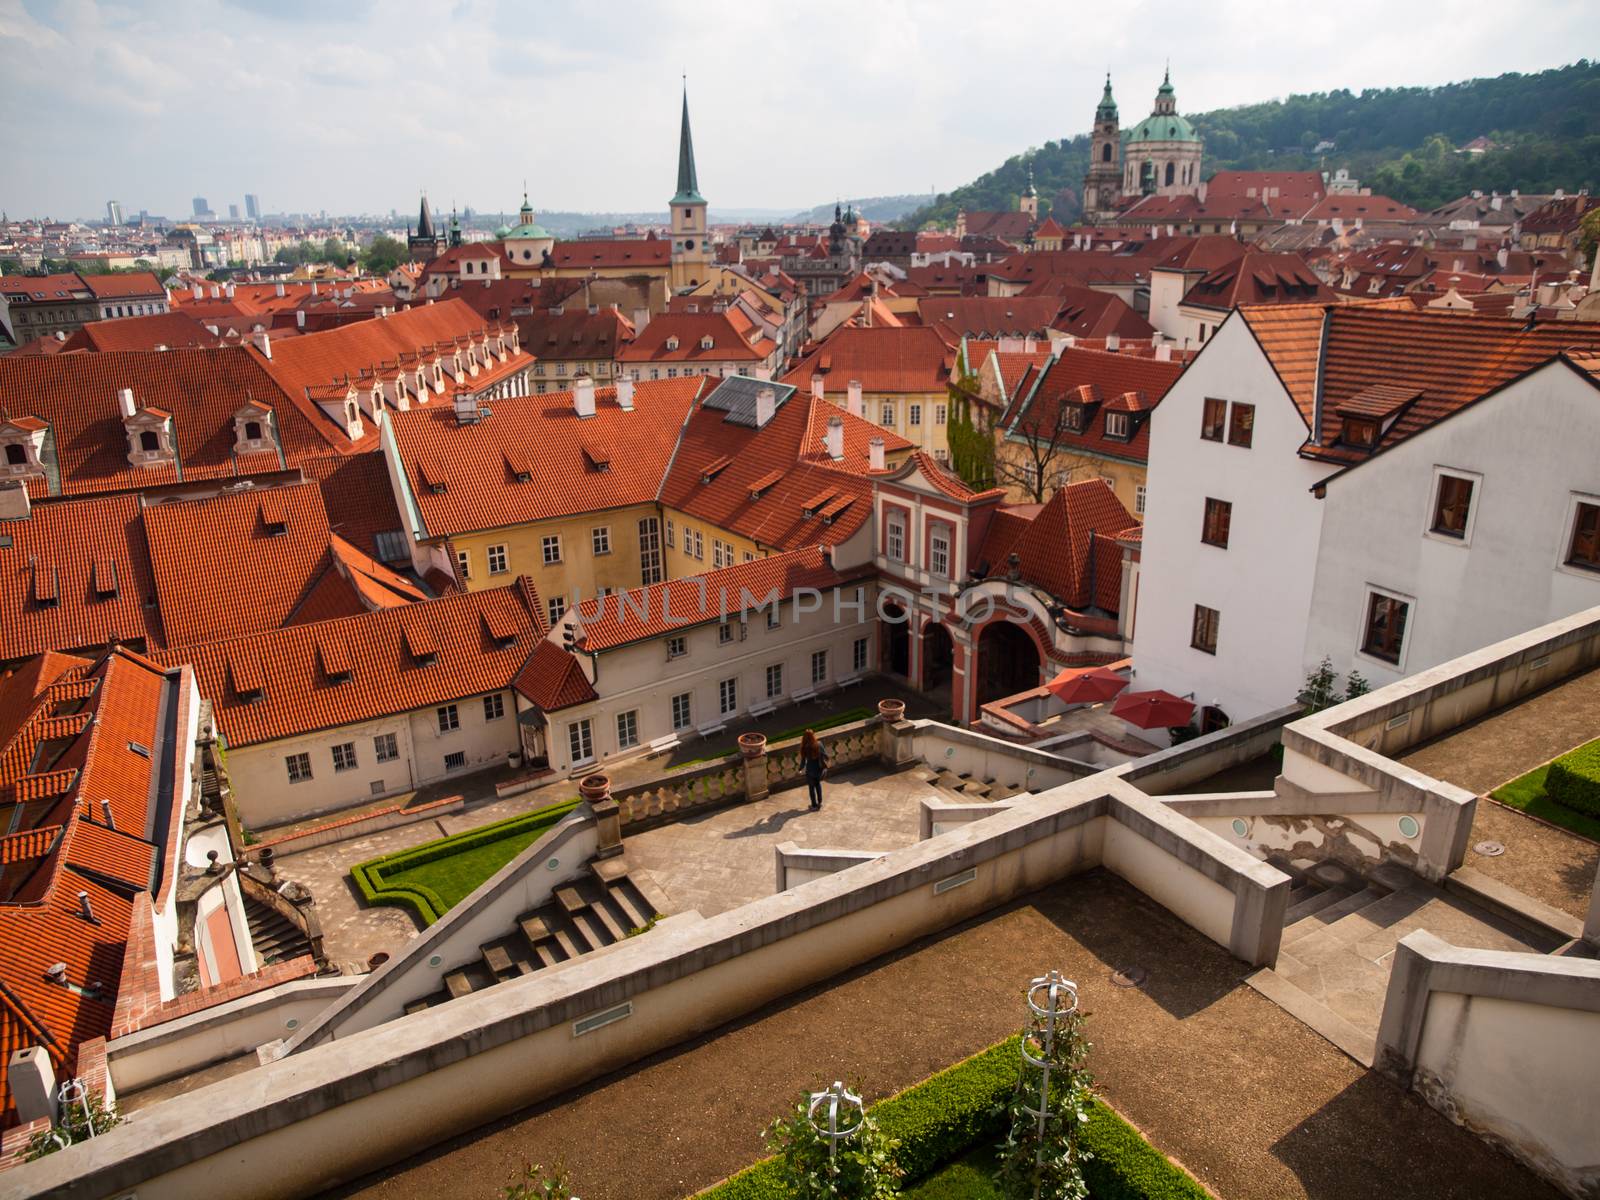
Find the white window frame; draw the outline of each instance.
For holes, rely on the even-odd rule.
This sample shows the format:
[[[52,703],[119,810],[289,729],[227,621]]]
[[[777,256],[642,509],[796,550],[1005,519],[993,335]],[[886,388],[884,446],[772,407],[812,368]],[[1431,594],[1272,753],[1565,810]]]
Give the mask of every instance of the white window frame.
[[[1417,602],[1415,597],[1393,589],[1367,582],[1362,589],[1354,643],[1356,658],[1385,670],[1403,675],[1416,628]],[[1366,651],[1365,646],[1369,612],[1373,595],[1380,595],[1407,605],[1406,626],[1400,645],[1398,660],[1392,661]]]
[[[541,544],[542,561],[544,565],[554,565],[562,562],[562,540],[560,534],[542,536]]]
[[[766,699],[774,699],[780,697],[784,694],[784,664],[780,663],[770,664],[765,668],[765,677]]]
[[[1568,500],[1565,519],[1562,527],[1562,536],[1557,547],[1556,569],[1566,574],[1591,581],[1600,580],[1600,571],[1570,563],[1569,559],[1578,516],[1579,504],[1600,507],[1600,495],[1581,492],[1570,492]]]
[[[1424,536],[1433,541],[1459,547],[1470,547],[1476,519],[1482,498],[1483,474],[1458,468],[1435,465],[1433,469],[1424,518]],[[1460,538],[1434,530],[1434,518],[1438,505],[1442,483],[1445,476],[1465,481],[1471,484],[1472,490],[1466,522]]]
[[[1141,484],[1136,486],[1135,491],[1135,515],[1142,517],[1145,515],[1148,495],[1147,485]]]
[[[486,556],[489,575],[506,574],[509,569],[509,559],[508,548],[506,544],[495,544],[486,548]]]
[[[868,665],[870,652],[870,640],[867,636],[855,639],[852,648],[852,671],[857,672],[865,671]]]
[[[436,713],[438,732],[442,734],[458,731],[460,727],[459,712],[458,706],[454,703],[437,706]]]
[[[825,648],[811,652],[811,684],[815,686],[826,682],[828,677],[828,667],[829,651]]]
[[[718,681],[718,710],[720,716],[730,716],[738,713],[738,677],[731,677]]]
[[[687,656],[687,636],[680,634],[670,636],[666,638],[667,659],[671,660]]]
[[[336,744],[331,747],[331,756],[335,773],[339,773],[357,768],[359,764],[354,741]],[[341,758],[347,756],[347,761],[341,762]]]
[[[886,428],[894,428],[896,423],[896,407],[894,401],[881,401],[880,410],[880,425]]]
[[[905,551],[906,527],[904,514],[898,511],[891,511],[885,516],[886,526],[885,552],[887,559],[896,562],[907,562]]]
[[[573,765],[595,761],[594,746],[591,720],[586,717],[568,724],[569,759]]]
[[[908,427],[920,427],[922,423],[922,405],[918,402],[910,402],[908,405]]]
[[[1130,436],[1130,421],[1129,414],[1121,412],[1106,413],[1106,436],[1125,439]]]
[[[547,598],[547,610],[548,622],[552,627],[561,620],[567,607],[564,595],[552,595]]]
[[[593,554],[597,556],[609,555],[612,551],[611,542],[611,533],[609,525],[591,528],[591,542]]]
[[[693,728],[693,713],[692,692],[676,694],[670,698],[670,705],[669,709],[671,725],[674,731],[681,731]],[[680,720],[680,706],[682,711]]]
[[[286,755],[285,760],[288,777],[288,781],[291,785],[313,780],[314,774],[311,766],[309,753],[302,752]]]
[[[718,632],[718,645],[725,645],[734,642],[734,636],[733,627],[731,622],[725,622],[719,625]]]
[[[617,741],[619,750],[626,750],[639,746],[639,710],[633,709],[616,714]]]
[[[460,577],[465,581],[470,581],[472,577],[470,551],[463,549],[456,552],[456,559]]]
[[[375,735],[373,739],[375,761],[380,763],[397,760],[399,756],[398,741],[396,734],[391,732]]]
[[[483,696],[484,721],[488,722],[503,719],[505,715],[504,694],[496,692]]]
[[[932,522],[929,532],[929,573],[937,577],[946,579],[951,578],[953,541],[949,526],[941,522]]]

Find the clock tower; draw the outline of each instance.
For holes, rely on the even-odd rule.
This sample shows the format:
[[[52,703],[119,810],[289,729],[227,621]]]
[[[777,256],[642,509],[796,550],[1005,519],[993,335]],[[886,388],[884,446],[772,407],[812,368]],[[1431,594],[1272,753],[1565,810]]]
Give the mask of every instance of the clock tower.
[[[670,220],[672,241],[670,287],[675,292],[695,287],[709,279],[712,266],[712,255],[707,235],[707,201],[699,194],[685,86],[682,109],[677,186],[677,191],[670,203]]]

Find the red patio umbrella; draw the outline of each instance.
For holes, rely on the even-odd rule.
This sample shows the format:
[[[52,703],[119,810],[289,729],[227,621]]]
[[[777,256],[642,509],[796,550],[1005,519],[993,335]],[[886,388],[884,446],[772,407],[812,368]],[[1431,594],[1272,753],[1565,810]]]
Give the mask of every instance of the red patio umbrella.
[[[1067,668],[1046,684],[1047,689],[1066,704],[1096,703],[1111,699],[1128,686],[1129,682],[1126,678],[1104,667],[1087,668]]]
[[[1152,729],[1188,725],[1194,710],[1194,703],[1157,688],[1153,691],[1122,694],[1112,709],[1113,715],[1143,729]]]

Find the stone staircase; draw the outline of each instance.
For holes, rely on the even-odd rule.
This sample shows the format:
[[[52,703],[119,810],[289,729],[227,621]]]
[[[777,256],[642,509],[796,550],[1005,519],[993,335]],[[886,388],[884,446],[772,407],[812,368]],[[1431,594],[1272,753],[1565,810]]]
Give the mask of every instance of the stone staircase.
[[[481,946],[481,958],[444,975],[444,988],[405,1006],[409,1014],[507,980],[551,968],[623,940],[636,931],[643,930],[667,912],[667,900],[645,871],[629,867],[624,857],[592,861],[587,876],[557,888],[549,902],[519,917],[515,931]]]
[[[1020,782],[1003,781],[992,777],[975,778],[971,773],[955,773],[941,767],[925,766],[912,771],[913,777],[942,793],[948,798],[963,803],[999,802],[1026,793],[1032,792]]]
[[[1395,944],[1412,931],[1423,928],[1459,947],[1552,954],[1562,948],[1562,939],[1532,933],[1461,896],[1449,893],[1391,862],[1375,868],[1363,876],[1337,863],[1325,862],[1304,870],[1269,857],[1269,861],[1293,879],[1277,963],[1249,975],[1247,983],[1366,1066],[1371,1067]]]
[[[246,893],[243,897],[251,942],[262,967],[313,953],[311,945],[301,928],[272,908]]]

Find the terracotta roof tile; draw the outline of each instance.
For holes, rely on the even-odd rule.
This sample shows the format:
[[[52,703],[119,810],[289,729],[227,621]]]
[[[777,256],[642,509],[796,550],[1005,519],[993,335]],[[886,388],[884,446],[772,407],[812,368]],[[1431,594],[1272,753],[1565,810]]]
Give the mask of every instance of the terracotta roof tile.
[[[923,327],[887,329],[846,326],[841,327],[783,377],[785,382],[808,391],[812,374],[824,374],[829,391],[843,391],[848,380],[858,380],[867,393],[926,393],[943,391],[950,381],[954,360],[954,345],[934,329]]]
[[[538,643],[512,681],[513,688],[544,711],[551,712],[596,699],[596,694],[577,658],[550,639]]]

